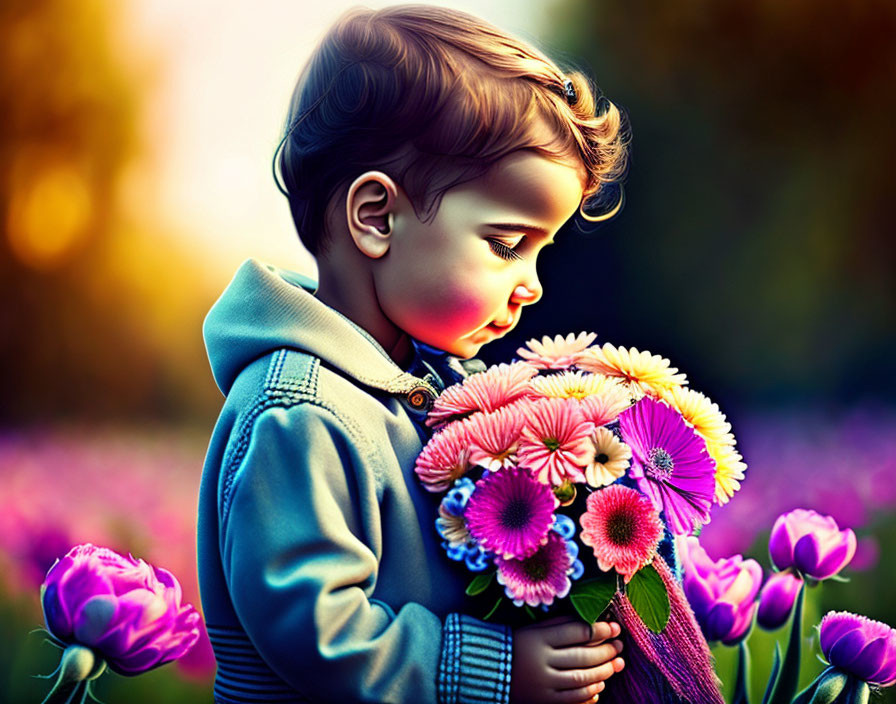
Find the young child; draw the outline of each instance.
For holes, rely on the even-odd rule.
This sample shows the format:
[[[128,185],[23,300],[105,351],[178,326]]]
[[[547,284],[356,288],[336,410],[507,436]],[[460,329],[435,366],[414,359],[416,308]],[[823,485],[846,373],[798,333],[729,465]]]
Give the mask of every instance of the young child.
[[[206,319],[204,333],[215,379],[227,397],[208,450],[199,505],[199,570],[204,612],[218,664],[214,698],[219,702],[593,702],[612,673],[621,670],[619,625],[560,618],[515,630],[464,615],[466,579],[443,555],[434,526],[437,502],[418,483],[412,467],[426,437],[425,412],[438,392],[476,367],[469,357],[517,324],[522,307],[540,299],[536,257],[587,198],[622,171],[625,154],[618,111],[612,104],[597,118],[590,84],[580,73],[565,74],[538,50],[470,15],[436,7],[410,5],[372,11],[358,7],[343,15],[318,46],[296,87],[279,163],[300,240],[318,258],[319,282],[251,260],[245,263]]]

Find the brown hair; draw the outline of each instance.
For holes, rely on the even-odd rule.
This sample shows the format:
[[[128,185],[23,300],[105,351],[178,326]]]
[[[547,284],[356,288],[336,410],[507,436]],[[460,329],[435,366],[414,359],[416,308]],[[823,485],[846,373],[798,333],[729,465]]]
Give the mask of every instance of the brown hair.
[[[276,156],[299,237],[310,252],[318,256],[327,245],[326,210],[331,198],[359,174],[372,169],[385,171],[405,190],[419,218],[432,219],[445,191],[485,173],[495,162],[514,151],[528,148],[550,158],[576,157],[583,163],[587,176],[584,201],[598,193],[604,183],[619,181],[625,172],[628,141],[619,109],[603,97],[601,114],[595,115],[596,101],[592,82],[580,71],[563,72],[541,51],[470,14],[429,5],[396,5],[375,11],[358,6],[345,12],[322,39],[299,78],[289,110],[286,133]],[[540,117],[552,128],[553,136],[546,142],[536,127]],[[563,87],[569,78],[577,97],[570,105]]]

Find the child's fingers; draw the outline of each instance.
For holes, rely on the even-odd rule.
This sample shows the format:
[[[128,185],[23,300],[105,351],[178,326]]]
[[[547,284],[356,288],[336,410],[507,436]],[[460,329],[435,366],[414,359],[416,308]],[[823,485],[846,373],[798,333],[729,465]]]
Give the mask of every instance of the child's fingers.
[[[558,704],[588,704],[597,701],[600,694],[605,689],[605,683],[602,681],[582,687],[574,689],[558,691],[552,701]]]
[[[565,670],[555,671],[555,677],[552,678],[555,684],[553,685],[557,690],[578,689],[610,678],[616,671],[616,660],[621,660],[621,658],[616,658],[613,660],[594,667],[570,670]]]
[[[590,668],[610,661],[622,652],[623,646],[621,641],[615,640],[595,646],[573,646],[565,648],[558,648],[553,650],[548,661],[548,665],[561,670]]]
[[[618,636],[620,631],[618,624],[610,624],[606,622],[596,622],[590,626],[580,621],[569,621],[548,627],[545,640],[550,646],[558,648],[585,643],[598,644],[610,638]]]

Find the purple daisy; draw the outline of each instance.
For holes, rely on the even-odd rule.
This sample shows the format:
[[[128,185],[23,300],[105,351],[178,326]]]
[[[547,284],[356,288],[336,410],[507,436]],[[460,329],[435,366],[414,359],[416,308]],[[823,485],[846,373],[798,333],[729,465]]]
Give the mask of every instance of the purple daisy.
[[[519,607],[524,603],[530,606],[551,605],[555,598],[562,598],[568,595],[571,585],[569,574],[574,559],[567,547],[566,541],[558,532],[550,531],[546,543],[532,555],[523,559],[506,559],[499,556],[494,559],[498,568],[497,581],[504,586],[506,595]]]
[[[476,488],[468,501],[464,515],[470,534],[485,549],[508,558],[524,558],[533,554],[545,543],[554,519],[555,498],[549,486],[538,481],[525,470],[518,468],[512,468],[486,473],[476,484]]]
[[[690,534],[697,525],[707,522],[715,490],[715,464],[707,452],[705,441],[690,428],[679,413],[664,403],[645,396],[636,404],[619,415],[621,435],[632,451],[630,474],[636,481],[640,490],[649,497],[656,508],[663,511],[672,532],[678,534]]]

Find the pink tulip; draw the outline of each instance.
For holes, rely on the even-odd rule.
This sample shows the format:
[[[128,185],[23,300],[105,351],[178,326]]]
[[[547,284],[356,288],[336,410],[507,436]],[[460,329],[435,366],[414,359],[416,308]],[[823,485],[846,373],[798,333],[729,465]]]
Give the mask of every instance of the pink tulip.
[[[806,577],[817,580],[827,579],[835,575],[850,562],[856,551],[856,536],[851,529],[841,530],[834,519],[811,510],[796,509],[778,517],[772,529],[769,544],[771,560],[780,571],[793,567]]]
[[[720,641],[727,645],[731,645],[743,639],[748,634],[756,608],[755,599],[761,585],[763,576],[761,566],[753,559],[744,560],[741,555],[715,561],[711,560],[696,538],[690,536],[684,541],[678,541],[682,548],[682,562],[685,570],[683,584],[685,594],[708,641]]]

